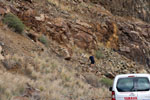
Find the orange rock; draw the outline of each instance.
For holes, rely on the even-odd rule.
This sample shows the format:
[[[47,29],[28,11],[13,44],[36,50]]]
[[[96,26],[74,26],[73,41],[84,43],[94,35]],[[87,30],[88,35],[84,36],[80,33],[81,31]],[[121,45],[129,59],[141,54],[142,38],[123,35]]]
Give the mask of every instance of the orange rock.
[[[92,36],[88,34],[83,32],[80,32],[74,36],[75,44],[81,48],[87,49],[88,47],[89,49],[89,44],[93,41],[93,37]]]
[[[5,9],[0,7],[0,15],[4,16],[3,15],[7,12],[6,11]]]

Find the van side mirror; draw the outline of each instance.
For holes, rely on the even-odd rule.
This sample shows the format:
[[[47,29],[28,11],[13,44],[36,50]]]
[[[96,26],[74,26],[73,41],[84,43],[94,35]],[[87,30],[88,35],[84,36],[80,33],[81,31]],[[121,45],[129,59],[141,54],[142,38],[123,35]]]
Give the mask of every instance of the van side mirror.
[[[111,88],[110,86],[109,91],[112,91],[112,87]]]

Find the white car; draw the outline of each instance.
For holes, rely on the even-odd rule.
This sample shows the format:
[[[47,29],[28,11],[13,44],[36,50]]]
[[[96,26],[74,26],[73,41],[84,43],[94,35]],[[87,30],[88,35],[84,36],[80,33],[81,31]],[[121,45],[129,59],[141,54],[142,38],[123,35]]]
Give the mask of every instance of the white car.
[[[150,100],[150,75],[148,74],[125,74],[121,75],[117,75],[114,80],[113,85],[113,87],[110,87],[110,91],[112,91],[112,100]]]

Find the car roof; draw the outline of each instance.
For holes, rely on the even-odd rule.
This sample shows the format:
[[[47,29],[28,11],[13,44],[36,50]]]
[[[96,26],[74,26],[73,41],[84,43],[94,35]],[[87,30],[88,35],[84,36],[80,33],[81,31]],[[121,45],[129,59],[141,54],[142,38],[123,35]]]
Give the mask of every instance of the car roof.
[[[150,77],[150,74],[121,74],[119,75],[118,75],[114,78],[118,78],[129,77]]]

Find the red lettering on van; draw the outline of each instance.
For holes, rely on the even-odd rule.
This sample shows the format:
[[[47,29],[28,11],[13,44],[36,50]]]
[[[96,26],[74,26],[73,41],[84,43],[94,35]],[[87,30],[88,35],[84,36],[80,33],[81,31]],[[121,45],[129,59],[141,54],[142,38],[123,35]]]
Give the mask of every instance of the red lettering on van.
[[[124,97],[124,100],[137,100],[137,97]]]

